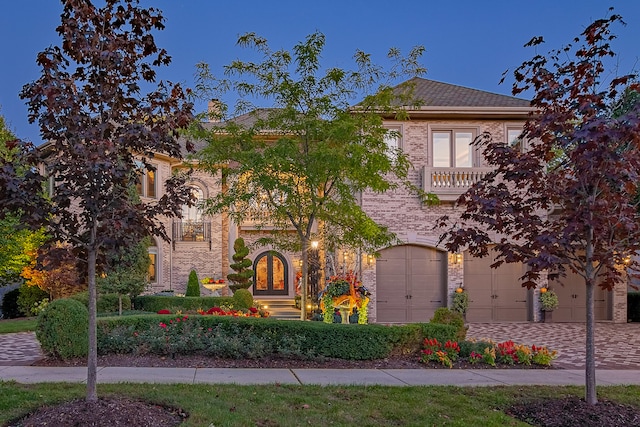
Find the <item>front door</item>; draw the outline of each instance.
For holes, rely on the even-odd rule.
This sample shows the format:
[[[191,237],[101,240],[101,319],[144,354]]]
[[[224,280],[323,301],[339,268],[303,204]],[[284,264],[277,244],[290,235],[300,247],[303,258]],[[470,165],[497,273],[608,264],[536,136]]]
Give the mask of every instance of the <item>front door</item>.
[[[282,255],[272,251],[261,253],[254,261],[254,295],[288,295],[287,271],[287,263]]]

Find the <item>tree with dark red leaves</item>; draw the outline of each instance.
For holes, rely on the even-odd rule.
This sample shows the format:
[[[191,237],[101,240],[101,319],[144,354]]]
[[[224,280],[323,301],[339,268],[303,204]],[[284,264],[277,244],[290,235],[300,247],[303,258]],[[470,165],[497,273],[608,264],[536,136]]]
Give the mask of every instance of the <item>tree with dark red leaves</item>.
[[[640,104],[632,94],[640,90],[632,74],[605,80],[610,74],[606,63],[616,56],[610,46],[614,37],[609,27],[622,21],[620,16],[612,15],[589,25],[573,44],[545,55],[537,55],[516,69],[513,93],[518,94],[531,90],[535,93],[531,104],[538,110],[525,125],[520,144],[512,145],[483,134],[476,143],[482,147],[485,158],[496,169],[457,201],[464,211],[460,219],[443,217],[440,225],[448,228],[442,238],[448,251],[458,251],[466,248],[475,256],[486,256],[494,243],[495,267],[505,262],[522,262],[528,267],[521,284],[532,289],[545,280],[564,276],[569,271],[582,276],[586,287],[586,401],[591,404],[597,403],[595,371],[594,318],[594,292],[596,285],[611,291],[614,285],[626,286],[626,267],[635,268],[631,255],[640,250],[640,218],[637,203],[640,163]],[[528,45],[537,46],[544,41],[537,36]]]
[[[45,220],[47,231],[54,240],[69,242],[86,267],[90,295],[89,308],[90,313],[87,400],[97,400],[96,387],[97,352],[96,343],[96,276],[106,253],[138,241],[148,233],[168,238],[161,220],[162,216],[179,216],[182,205],[192,199],[182,177],[171,177],[166,183],[162,197],[140,201],[130,192],[145,171],[155,171],[150,159],[158,152],[178,159],[183,157],[177,130],[187,126],[193,118],[192,107],[180,85],[156,81],[156,68],[171,63],[166,51],[157,47],[152,32],[164,29],[162,13],[158,9],[140,7],[137,0],[107,0],[100,9],[87,0],[62,0],[61,24],[56,30],[63,40],[61,46],[48,47],[36,57],[42,72],[39,79],[24,86],[20,96],[29,104],[29,121],[38,123],[45,144],[37,149],[23,149],[25,163],[33,165],[35,158],[42,166],[41,173],[16,179],[3,172],[2,180],[15,185],[2,199],[2,211],[20,208],[24,218],[35,223]],[[53,179],[52,193],[48,199],[35,190],[33,184],[44,177]]]

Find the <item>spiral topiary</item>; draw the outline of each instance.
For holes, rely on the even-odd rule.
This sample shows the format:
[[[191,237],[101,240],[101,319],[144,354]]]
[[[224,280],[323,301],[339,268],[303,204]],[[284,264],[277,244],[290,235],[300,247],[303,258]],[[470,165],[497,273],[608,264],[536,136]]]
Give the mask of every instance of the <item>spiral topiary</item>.
[[[250,259],[246,258],[249,253],[249,248],[245,246],[244,240],[241,238],[237,238],[234,242],[234,249],[235,253],[232,256],[234,263],[230,264],[230,268],[236,272],[227,275],[227,279],[232,283],[228,287],[234,292],[240,289],[248,289],[252,284],[252,280],[254,272],[250,267],[252,266],[252,262]]]
[[[54,357],[65,359],[76,357],[85,357],[88,353],[88,311],[82,303],[76,300],[64,298],[52,301],[38,316],[36,330],[36,336],[44,352]]]

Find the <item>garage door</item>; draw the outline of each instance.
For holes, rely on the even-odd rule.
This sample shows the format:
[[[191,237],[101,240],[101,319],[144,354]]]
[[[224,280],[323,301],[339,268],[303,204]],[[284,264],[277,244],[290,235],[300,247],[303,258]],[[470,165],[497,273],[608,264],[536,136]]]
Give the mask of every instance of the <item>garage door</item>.
[[[469,306],[466,317],[468,322],[515,321],[525,321],[529,320],[528,299],[529,292],[521,286],[520,278],[525,271],[522,263],[504,263],[497,269],[489,267],[494,261],[493,257],[489,256],[482,258],[474,257],[465,251],[464,262],[464,286],[469,294]]]
[[[586,322],[586,288],[583,277],[571,272],[567,272],[567,276],[556,280],[549,283],[550,288],[554,290],[558,296],[559,304],[558,308],[553,312],[553,322]],[[594,299],[594,314],[596,320],[611,320],[611,292],[602,289],[596,285]]]
[[[376,262],[376,302],[377,322],[384,323],[425,322],[430,319],[436,309],[446,305],[446,253],[431,248],[409,245],[403,245],[382,250],[381,255]]]

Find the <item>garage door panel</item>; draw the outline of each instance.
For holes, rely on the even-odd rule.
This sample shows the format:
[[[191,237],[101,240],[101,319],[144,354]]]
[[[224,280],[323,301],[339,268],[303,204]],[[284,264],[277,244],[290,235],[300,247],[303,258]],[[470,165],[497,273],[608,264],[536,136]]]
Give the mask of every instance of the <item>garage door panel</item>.
[[[407,306],[405,301],[403,297],[402,304],[386,303],[382,301],[378,301],[376,305],[378,313],[378,322],[387,322],[391,323],[406,322],[407,320]]]
[[[497,321],[527,321],[527,315],[526,304],[519,305],[499,306],[495,307],[495,316]]]
[[[506,263],[497,268],[490,268],[494,261],[493,257],[476,258],[466,252],[464,258],[464,280],[465,288],[469,294],[469,307],[466,320],[478,322],[499,321],[526,321],[528,316],[527,303],[527,290],[520,285],[520,278],[525,270],[521,263]]]
[[[428,321],[437,307],[446,306],[446,254],[431,248],[407,245],[381,250],[381,255],[376,264],[376,298],[377,321],[382,323],[389,322],[419,322]]]
[[[559,304],[558,308],[553,312],[553,322],[584,322],[586,319],[586,286],[583,277],[578,274],[568,271],[566,276],[549,282],[549,286],[555,291],[558,296]],[[594,292],[594,312],[595,320],[611,320],[610,305],[611,293],[597,286]]]

